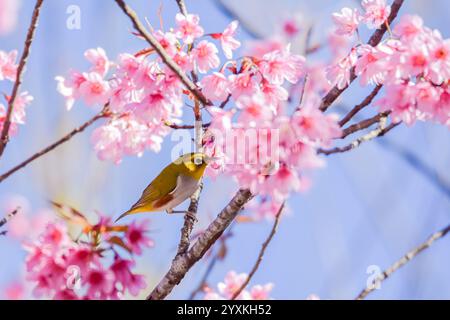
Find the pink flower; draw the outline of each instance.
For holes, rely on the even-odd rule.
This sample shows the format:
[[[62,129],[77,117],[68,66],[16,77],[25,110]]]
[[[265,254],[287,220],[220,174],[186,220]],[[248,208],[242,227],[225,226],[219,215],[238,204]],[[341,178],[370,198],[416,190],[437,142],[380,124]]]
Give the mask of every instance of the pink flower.
[[[257,285],[253,286],[250,290],[250,295],[251,299],[249,300],[266,300],[270,299],[270,293],[272,290],[274,285],[271,283],[267,283],[269,284],[261,285]]]
[[[20,2],[16,0],[0,0],[0,35],[5,35],[11,32],[15,27],[17,23],[18,18],[18,14]]]
[[[85,102],[89,106],[97,105],[101,105],[105,104],[108,100],[110,92],[110,88],[109,83],[102,78],[101,75],[96,72],[84,73],[83,75],[86,80],[80,85],[79,92],[80,96]]]
[[[269,106],[276,112],[278,106],[284,101],[288,100],[289,94],[287,90],[281,86],[280,85],[272,84],[267,81],[263,81],[261,85],[261,92]]]
[[[69,110],[72,108],[74,103],[76,99],[80,98],[80,88],[82,84],[86,81],[85,75],[80,73],[76,71],[72,71],[69,79],[65,79],[64,77],[58,76],[54,78],[57,82],[57,90],[60,94],[66,98],[66,109]]]
[[[329,146],[334,138],[339,138],[342,132],[337,122],[337,115],[326,115],[315,106],[310,104],[303,107],[292,116],[292,124],[297,135],[303,139],[306,138],[313,142],[320,142],[320,145],[325,146]]]
[[[450,79],[450,39],[443,40],[438,38],[432,40],[429,46],[430,56],[429,75],[433,82],[437,84],[441,84],[446,81]]]
[[[247,274],[243,273],[238,274],[234,271],[231,271],[227,273],[223,282],[219,282],[217,286],[219,293],[226,297],[227,299],[231,298],[236,291],[240,288],[247,278]]]
[[[236,102],[236,106],[242,110],[239,116],[239,122],[244,123],[250,127],[256,127],[260,123],[266,123],[266,121],[270,121],[276,111],[274,106],[266,105],[265,101],[262,95],[254,95],[250,97],[243,97]]]
[[[95,72],[102,76],[105,76],[109,69],[110,63],[107,56],[106,55],[105,51],[101,48],[96,48],[98,49],[90,49],[86,51],[84,55],[87,60],[93,64],[93,68],[92,66],[91,72]]]
[[[403,39],[410,39],[415,37],[420,34],[423,30],[423,22],[422,18],[416,15],[405,15],[400,18],[400,20],[393,29],[393,33]]]
[[[142,247],[153,247],[153,240],[146,236],[148,220],[143,220],[141,223],[133,222],[130,224],[126,233],[127,244],[132,252],[140,255],[142,251]]]
[[[276,173],[268,176],[266,183],[262,187],[261,193],[266,195],[270,195],[275,201],[280,202],[284,201],[292,191],[299,192],[302,188],[302,182],[294,168],[290,168],[283,163]]]
[[[195,39],[200,37],[204,34],[204,30],[199,24],[200,19],[198,15],[189,14],[186,16],[180,13],[178,13],[175,18],[176,19],[176,23],[178,27],[175,31],[175,35],[179,38],[183,40],[186,44],[191,44]]]
[[[103,299],[110,298],[113,294],[115,287],[115,280],[114,273],[110,270],[106,270],[102,268],[92,268],[82,279],[88,288],[86,296],[90,299]]]
[[[234,37],[237,27],[238,29],[239,22],[235,20],[230,23],[225,29],[221,35],[220,38],[222,48],[226,57],[226,58],[231,59],[233,54],[233,51],[240,47],[241,43],[237,40]]]
[[[368,26],[368,27],[372,29],[380,27],[388,18],[391,12],[391,6],[387,5],[385,0],[363,0],[362,5],[365,10],[364,21]]]
[[[255,78],[253,73],[249,72],[244,72],[237,75],[233,74],[229,76],[229,80],[231,84],[230,90],[233,98],[237,100],[241,96],[247,95],[251,95],[255,94],[259,92],[259,86]]]
[[[124,290],[129,290],[130,294],[134,296],[138,295],[140,290],[145,288],[146,286],[145,280],[144,276],[131,273],[131,268],[135,265],[134,261],[130,260],[120,259],[122,258],[115,258],[114,262],[110,268],[114,274],[117,281],[123,286]]]
[[[23,284],[19,282],[13,282],[9,284],[8,284],[4,290],[4,296],[3,298],[7,300],[21,300],[25,299],[25,289]]]
[[[340,35],[346,35],[350,36],[354,34],[357,30],[361,19],[358,9],[343,8],[340,13],[333,13],[332,18],[336,26],[336,33]]]
[[[389,58],[395,53],[389,46],[383,44],[379,44],[376,48],[368,45],[364,45],[359,47],[358,51],[361,56],[358,60],[355,67],[355,71],[356,75],[360,76],[360,81],[363,86],[367,86],[369,84],[382,84],[390,67],[390,62]]]
[[[290,18],[285,20],[282,25],[282,30],[285,35],[290,38],[292,38],[299,34],[299,33],[301,30],[301,28],[298,21],[294,18]]]
[[[305,59],[303,56],[292,54],[290,52],[290,46],[288,46],[282,51],[275,51],[264,55],[262,60],[259,66],[262,73],[266,79],[272,83],[277,84],[282,84],[286,80],[291,83],[295,84],[303,73],[304,69]]]
[[[8,53],[5,52],[0,50],[0,81],[6,79],[11,81],[15,81],[17,72],[17,66],[16,62],[17,56],[17,52],[18,51],[14,50]]]
[[[226,76],[222,73],[218,72],[213,72],[213,73],[202,78],[200,85],[204,94],[207,98],[211,100],[215,100],[224,101],[227,97],[229,95],[230,85],[229,81]]]
[[[219,58],[217,54],[218,50],[214,44],[205,40],[204,40],[197,44],[192,53],[195,61],[197,65],[198,71],[201,73],[205,73],[209,70],[213,68],[217,68],[219,66],[220,62]]]
[[[153,34],[155,37],[170,56],[171,56],[175,55],[178,51],[176,46],[177,46],[178,41],[177,43],[176,35],[174,33],[170,32],[165,32],[165,33],[160,30],[156,30]]]
[[[356,50],[357,49],[353,48],[348,56],[342,59],[337,63],[326,68],[326,75],[330,85],[336,85],[338,89],[343,89],[349,85],[351,76],[351,70],[355,65],[358,59]]]

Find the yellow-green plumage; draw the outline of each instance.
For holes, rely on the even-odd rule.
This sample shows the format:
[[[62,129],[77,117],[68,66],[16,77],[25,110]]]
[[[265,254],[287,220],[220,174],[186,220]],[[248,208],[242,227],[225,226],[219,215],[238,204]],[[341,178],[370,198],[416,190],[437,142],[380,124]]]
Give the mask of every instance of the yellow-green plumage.
[[[139,200],[126,212],[119,217],[116,221],[127,215],[143,212],[152,212],[166,210],[171,210],[173,207],[190,197],[197,187],[197,185],[203,175],[207,165],[207,156],[201,153],[191,153],[182,156],[174,162],[165,167],[161,172],[147,187],[143,192]]]

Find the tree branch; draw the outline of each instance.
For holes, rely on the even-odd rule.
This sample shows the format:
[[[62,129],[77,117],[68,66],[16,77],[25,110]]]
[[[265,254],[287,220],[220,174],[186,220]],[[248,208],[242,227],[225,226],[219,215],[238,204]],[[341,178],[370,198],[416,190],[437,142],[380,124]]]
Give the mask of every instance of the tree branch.
[[[255,263],[246,280],[245,281],[233,295],[230,300],[235,300],[241,293],[249,283],[254,275],[258,269],[263,258],[266,250],[268,246],[273,238],[277,230],[278,225],[280,220],[281,214],[284,208],[285,204],[284,202],[283,202],[278,211],[270,233],[269,235],[262,245],[262,247],[258,255],[258,257]]]
[[[166,51],[155,37],[150,33],[146,29],[140,21],[135,11],[128,6],[123,0],[115,0],[118,5],[122,10],[130,19],[134,27],[139,33],[155,50],[161,58],[164,63],[176,74],[184,85],[192,94],[196,99],[206,106],[213,105],[202,93],[193,81],[187,76],[176,62],[170,57]]]
[[[344,129],[341,136],[341,139],[343,139],[350,135],[354,133],[368,128],[373,125],[373,124],[378,123],[387,117],[391,112],[389,111],[387,112],[383,112],[376,115],[370,118],[363,120]]]
[[[357,139],[351,143],[343,147],[338,147],[331,149],[325,150],[327,149],[318,149],[318,154],[330,155],[338,153],[342,153],[350,151],[359,147],[363,143],[385,135],[387,133],[399,125],[402,122],[397,123],[393,123],[387,126],[386,125],[386,118],[383,118],[380,122],[378,128],[361,137]]]
[[[357,105],[346,115],[345,115],[343,119],[339,121],[339,125],[342,127],[347,123],[358,113],[367,106],[370,105],[373,100],[377,95],[380,91],[383,85],[377,85],[373,90],[361,103]]]
[[[68,141],[77,134],[82,132],[98,120],[105,117],[109,116],[109,111],[108,106],[110,105],[106,104],[102,111],[90,119],[80,126],[74,129],[66,135],[61,138],[52,144],[46,147],[33,155],[24,161],[14,167],[0,176],[0,183],[16,172],[25,167],[32,162],[37,159],[53,150],[64,143]]]
[[[33,41],[39,18],[40,12],[43,2],[43,0],[37,0],[34,8],[32,17],[30,25],[28,29],[23,52],[18,66],[16,78],[12,91],[11,95],[8,102],[8,107],[5,120],[3,126],[1,133],[0,142],[0,157],[2,156],[7,145],[9,140],[9,131],[11,123],[11,119],[14,107],[19,90],[23,80],[23,75],[25,68],[29,55],[31,46]]]
[[[207,228],[198,238],[189,250],[185,254],[177,255],[172,262],[170,269],[148,297],[149,300],[157,300],[164,299],[183,278],[196,262],[201,259],[204,255],[222,234],[242,209],[245,204],[253,197],[252,193],[247,189],[240,189],[228,204],[219,214]]]
[[[320,108],[321,111],[326,111],[331,105],[349,86],[357,77],[354,71],[352,67],[350,81],[348,85],[341,89],[336,86],[331,89],[322,99],[322,102]],[[387,27],[384,23],[381,27],[374,32],[367,43],[372,46],[378,45],[381,41],[384,35],[387,31]],[[391,13],[388,19],[388,23],[390,24],[394,21],[397,16],[400,9],[404,2],[404,0],[394,0],[394,1],[391,7]]]
[[[424,242],[407,253],[399,260],[394,263],[384,271],[373,281],[372,285],[367,287],[359,293],[355,300],[361,300],[365,299],[368,295],[376,289],[380,283],[387,279],[395,272],[412,260],[423,251],[427,249],[436,241],[446,236],[450,231],[450,224],[448,226],[432,235]]]
[[[4,225],[16,215],[20,209],[20,207],[17,207],[17,208],[8,214],[3,218],[0,221],[0,227],[4,226]]]

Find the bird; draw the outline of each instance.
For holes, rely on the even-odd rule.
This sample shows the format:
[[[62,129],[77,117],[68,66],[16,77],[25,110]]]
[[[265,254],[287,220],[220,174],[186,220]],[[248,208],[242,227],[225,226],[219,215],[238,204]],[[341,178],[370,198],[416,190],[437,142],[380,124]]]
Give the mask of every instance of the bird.
[[[209,162],[215,159],[199,152],[194,152],[183,155],[163,169],[159,175],[145,188],[140,198],[130,209],[119,216],[115,222],[129,215],[145,212],[152,212],[165,211],[168,213],[185,213],[192,216],[193,213],[186,211],[174,211],[173,208],[177,206],[192,196],[201,183],[201,179]]]

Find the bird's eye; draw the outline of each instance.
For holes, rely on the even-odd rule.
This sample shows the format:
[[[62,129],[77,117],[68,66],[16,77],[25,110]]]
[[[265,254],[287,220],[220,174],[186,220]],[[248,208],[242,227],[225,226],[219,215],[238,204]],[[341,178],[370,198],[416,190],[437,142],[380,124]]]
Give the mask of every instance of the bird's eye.
[[[201,157],[194,157],[194,164],[198,166],[202,165],[203,161]]]

